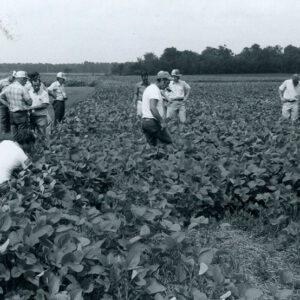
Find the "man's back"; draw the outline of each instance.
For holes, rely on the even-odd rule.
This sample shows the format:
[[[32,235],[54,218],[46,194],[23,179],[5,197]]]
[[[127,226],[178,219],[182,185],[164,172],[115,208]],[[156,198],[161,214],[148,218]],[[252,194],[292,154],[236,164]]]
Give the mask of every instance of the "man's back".
[[[26,168],[28,158],[27,156],[22,149],[18,144],[12,141],[8,140],[3,140],[5,141],[0,142],[0,184],[10,179],[11,174],[13,170],[19,166]]]
[[[7,100],[9,104],[9,108],[12,112],[20,110],[25,110],[28,108],[27,102],[29,102],[29,100],[31,105],[31,99],[27,90],[19,82],[15,82],[10,85],[6,87],[2,93],[4,93]]]
[[[150,101],[151,99],[155,99],[159,101],[157,103],[157,108],[160,115],[162,116],[164,115],[163,104],[162,96],[160,90],[156,85],[157,84],[150,84],[145,90],[143,94],[142,101],[142,117],[145,118],[154,118],[154,117],[150,109]]]

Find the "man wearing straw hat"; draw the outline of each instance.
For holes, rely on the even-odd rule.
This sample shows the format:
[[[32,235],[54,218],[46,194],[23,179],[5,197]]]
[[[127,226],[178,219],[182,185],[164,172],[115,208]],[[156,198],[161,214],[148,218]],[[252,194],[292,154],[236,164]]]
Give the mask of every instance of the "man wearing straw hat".
[[[178,115],[179,120],[182,125],[186,122],[186,109],[185,104],[189,96],[191,87],[184,81],[180,79],[182,75],[181,75],[179,69],[175,69],[171,71],[172,80],[169,85],[168,91],[166,91],[166,95],[168,96],[169,104],[168,102],[167,115],[167,119],[171,119],[174,115]]]

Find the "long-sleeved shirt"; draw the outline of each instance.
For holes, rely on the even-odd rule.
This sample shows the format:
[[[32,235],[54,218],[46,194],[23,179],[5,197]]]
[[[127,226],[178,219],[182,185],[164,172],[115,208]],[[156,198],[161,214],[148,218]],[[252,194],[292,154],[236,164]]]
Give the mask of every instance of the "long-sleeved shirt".
[[[48,91],[52,92],[56,95],[55,100],[64,101],[66,97],[66,94],[64,84],[60,84],[58,81],[54,81],[48,88]]]
[[[14,82],[8,86],[1,92],[0,97],[4,100],[8,102],[8,106],[10,111],[13,112],[19,111],[23,111],[28,109],[32,103],[32,100],[26,88],[18,82],[16,82],[18,81]]]

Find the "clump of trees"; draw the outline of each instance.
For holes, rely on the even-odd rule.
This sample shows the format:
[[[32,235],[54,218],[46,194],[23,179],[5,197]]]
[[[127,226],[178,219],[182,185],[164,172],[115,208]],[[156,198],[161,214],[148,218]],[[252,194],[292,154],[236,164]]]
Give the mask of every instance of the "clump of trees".
[[[142,58],[138,58],[136,62],[114,63],[102,63],[86,62],[79,64],[0,64],[0,72],[7,72],[18,69],[23,69],[29,72],[33,71],[46,72],[56,72],[60,71],[76,73],[97,73],[123,75],[131,75],[138,74],[143,70],[147,70],[150,74],[154,74],[161,70],[170,70],[174,68],[178,68],[185,74],[196,74],[257,73],[295,73],[300,71],[300,48],[290,45],[284,48],[278,45],[261,48],[259,44],[255,44],[250,47],[245,47],[240,53],[236,54],[225,45],[217,48],[207,47],[200,54],[189,50],[179,51],[174,47],[166,48],[160,57],[151,52],[144,54]]]
[[[146,53],[143,57],[138,59],[137,62],[131,63],[115,64],[112,69],[112,73],[123,75],[134,74],[142,69],[146,69],[150,74],[154,74],[161,69],[166,70],[170,70],[174,68],[179,68],[185,74],[224,74],[229,73],[233,74],[244,73],[292,73],[299,72],[300,68],[300,48],[290,45],[284,48],[278,45],[261,48],[259,44],[255,44],[250,47],[245,47],[239,54],[235,54],[228,48],[224,45],[217,48],[208,47],[201,52],[201,54],[189,50],[180,51],[173,47],[165,49],[162,55],[158,57],[153,53]]]

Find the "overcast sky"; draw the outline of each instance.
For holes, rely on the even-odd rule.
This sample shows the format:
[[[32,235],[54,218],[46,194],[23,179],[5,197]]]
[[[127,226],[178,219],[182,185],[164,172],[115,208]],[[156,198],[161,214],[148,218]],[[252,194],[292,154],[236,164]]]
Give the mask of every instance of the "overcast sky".
[[[284,47],[290,44],[300,47],[299,29],[300,25],[300,0],[294,0],[183,0],[7,0],[0,0],[0,55],[0,62],[34,62],[67,63],[88,61],[101,62],[117,62],[134,61],[148,51],[160,56],[165,48],[173,46],[180,50],[191,50],[201,53],[206,46],[217,47],[225,44],[236,53],[240,52],[244,47],[248,47],[255,43],[259,43],[262,47],[279,44]],[[5,35],[3,29],[8,29],[9,35]],[[10,33],[14,39],[8,38]]]

